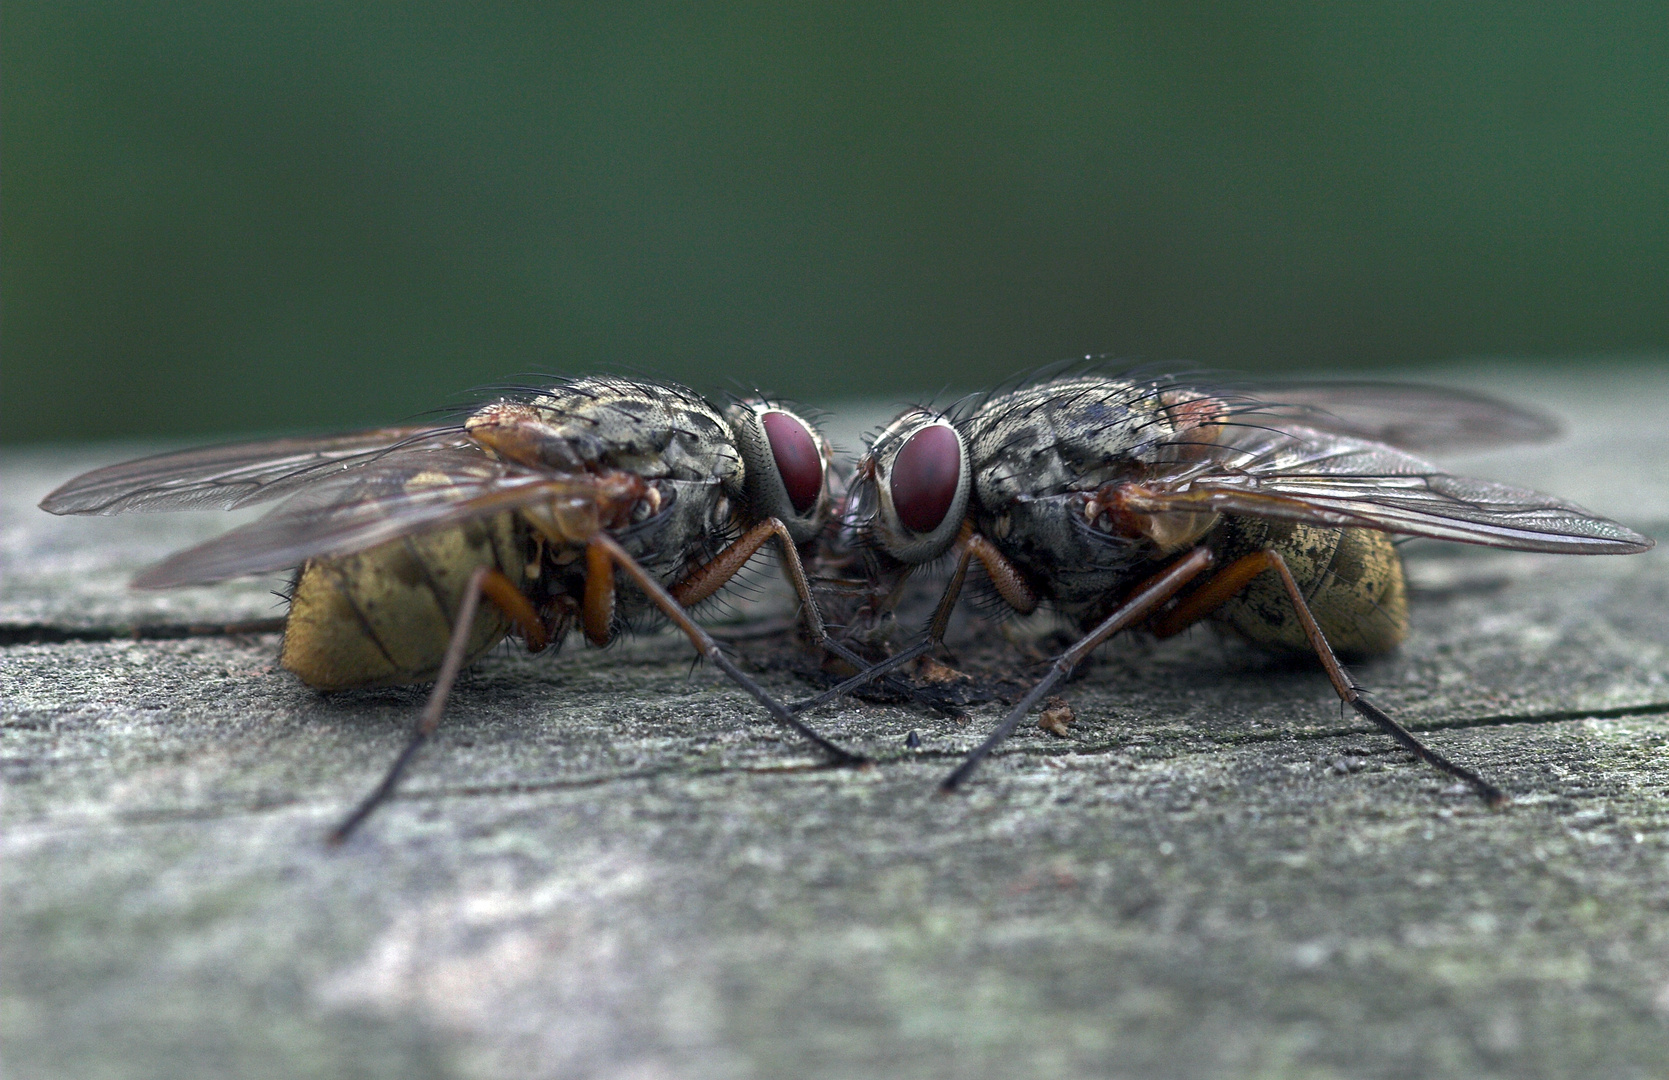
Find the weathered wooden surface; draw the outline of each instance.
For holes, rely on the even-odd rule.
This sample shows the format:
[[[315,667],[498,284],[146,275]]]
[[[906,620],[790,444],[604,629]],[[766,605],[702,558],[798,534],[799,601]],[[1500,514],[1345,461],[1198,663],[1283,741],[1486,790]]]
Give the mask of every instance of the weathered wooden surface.
[[[1386,707],[1512,792],[1515,805],[1495,814],[1343,715],[1316,670],[1272,663],[1204,632],[1180,643],[1112,645],[1066,692],[1079,717],[1064,740],[1028,726],[962,798],[931,799],[932,783],[1001,711],[982,704],[968,727],[902,707],[854,704],[821,715],[824,731],[883,760],[870,771],[825,771],[674,638],[540,658],[497,653],[464,678],[441,736],[396,799],[344,850],[325,849],[322,832],[378,776],[401,741],[422,694],[411,689],[320,697],[274,667],[276,637],[90,640],[134,625],[270,615],[269,582],[134,598],[120,583],[145,560],[224,526],[225,515],[54,520],[31,507],[50,485],[121,450],[7,454],[0,525],[0,756],[5,768],[0,1049],[10,1077],[383,1076],[1665,1076],[1669,1064],[1669,556],[1547,558],[1432,545],[1410,547],[1417,631],[1402,654],[1357,669]],[[1660,536],[1669,535],[1669,378],[1634,368],[1501,386],[1576,420],[1563,443],[1463,460],[1469,470],[1559,492]],[[736,652],[780,696],[804,696],[809,662],[782,642],[752,641]],[[1020,649],[975,626],[963,631],[962,666],[986,674],[1023,671]]]

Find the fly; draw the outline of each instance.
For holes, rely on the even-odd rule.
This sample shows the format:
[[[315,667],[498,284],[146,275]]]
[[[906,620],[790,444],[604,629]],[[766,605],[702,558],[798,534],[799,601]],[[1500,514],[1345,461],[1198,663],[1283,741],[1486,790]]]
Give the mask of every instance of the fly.
[[[1075,623],[1083,635],[940,787],[954,790],[1091,651],[1120,630],[1143,629],[1162,639],[1209,618],[1265,650],[1313,653],[1340,699],[1428,764],[1467,783],[1491,806],[1506,800],[1494,783],[1436,753],[1362,695],[1334,651],[1369,656],[1396,648],[1408,632],[1406,586],[1392,533],[1519,550],[1579,554],[1626,554],[1649,550],[1654,541],[1616,523],[1541,493],[1449,474],[1410,451],[1536,440],[1556,430],[1545,418],[1483,396],[1433,388],[1355,383],[1289,385],[1263,393],[1237,392],[1170,378],[1118,377],[1094,372],[1033,382],[950,414],[907,410],[883,429],[857,464],[839,533],[850,554],[866,562],[870,615],[884,614],[913,570],[953,554],[951,578],[920,642],[827,693],[795,707],[800,712],[930,651],[939,643],[975,560],[1004,604],[1022,614],[1048,603]]]
[[[377,787],[330,835],[339,843],[393,790],[410,759],[437,728],[457,673],[513,634],[534,653],[559,644],[575,625],[593,645],[605,645],[637,618],[659,612],[687,636],[699,653],[760,702],[770,715],[841,765],[863,761],[803,724],[727,657],[687,610],[724,586],[763,546],[775,540],[811,637],[851,662],[858,658],[826,635],[802,568],[800,549],[814,542],[832,517],[831,452],[816,427],[784,406],[761,400],[738,401],[722,411],[686,387],[595,376],[512,390],[453,425],[386,428],[328,437],[273,440],[164,454],[89,472],[49,494],[40,507],[58,515],[239,507],[282,499],[266,516],[140,572],[133,586],[150,590],[209,583],[244,575],[294,570],[280,662],[313,688],[331,690],[419,682],[435,684],[408,742]]]

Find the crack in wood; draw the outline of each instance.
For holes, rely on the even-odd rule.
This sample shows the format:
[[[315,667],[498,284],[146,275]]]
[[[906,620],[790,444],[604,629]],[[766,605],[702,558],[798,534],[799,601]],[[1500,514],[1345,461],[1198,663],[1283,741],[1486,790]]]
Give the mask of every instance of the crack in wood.
[[[268,634],[282,632],[286,620],[282,617],[224,623],[160,623],[113,627],[74,628],[37,623],[0,626],[0,647],[19,645],[75,643],[94,643],[127,640],[172,640],[188,638]]]

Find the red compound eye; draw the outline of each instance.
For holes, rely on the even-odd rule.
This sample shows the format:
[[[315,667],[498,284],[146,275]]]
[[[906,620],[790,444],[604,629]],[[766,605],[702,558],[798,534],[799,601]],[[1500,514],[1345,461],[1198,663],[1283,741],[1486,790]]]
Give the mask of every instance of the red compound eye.
[[[897,454],[891,476],[892,502],[903,525],[915,533],[930,533],[942,523],[959,489],[961,455],[959,438],[953,429],[941,424],[936,424],[924,428],[909,438]]]
[[[795,417],[779,411],[770,411],[763,414],[761,421],[771,448],[775,462],[792,506],[797,514],[803,515],[816,504],[823,483],[823,463],[815,441],[803,424]]]

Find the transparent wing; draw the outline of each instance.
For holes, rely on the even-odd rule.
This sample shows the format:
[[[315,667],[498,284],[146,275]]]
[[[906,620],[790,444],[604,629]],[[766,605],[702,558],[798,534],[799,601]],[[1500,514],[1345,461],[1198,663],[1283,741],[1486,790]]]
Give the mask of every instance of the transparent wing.
[[[1269,415],[1284,416],[1305,427],[1417,451],[1457,450],[1544,441],[1558,434],[1559,424],[1548,416],[1482,394],[1450,388],[1410,384],[1341,381],[1280,383],[1260,389],[1254,397],[1268,402]]]
[[[587,476],[555,476],[504,463],[475,447],[394,450],[348,472],[312,481],[307,487],[258,520],[175,555],[139,574],[132,585],[150,589],[215,582],[237,576],[289,570],[313,558],[352,552],[419,531],[472,520],[535,503],[569,498],[582,501],[595,498],[595,481]]]
[[[1335,526],[1360,527],[1518,550],[1591,554],[1640,552],[1654,546],[1651,539],[1582,508],[1527,489],[1447,474],[1430,463],[1386,445],[1309,428],[1263,429],[1224,427],[1217,444],[1191,443],[1180,457],[1188,458],[1125,487],[1126,507],[1148,513],[1209,510]]]
[[[190,509],[233,509],[290,495],[315,482],[343,472],[364,468],[394,450],[469,446],[469,442],[459,428],[391,427],[333,436],[281,439],[225,445],[156,455],[95,470],[74,479],[49,494],[39,506],[54,514],[109,514]]]

